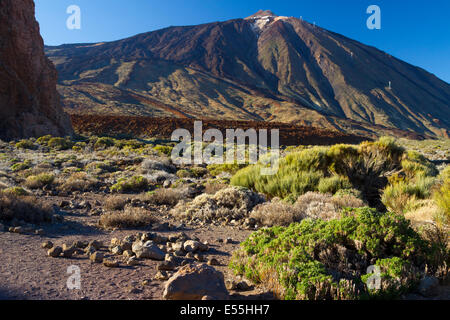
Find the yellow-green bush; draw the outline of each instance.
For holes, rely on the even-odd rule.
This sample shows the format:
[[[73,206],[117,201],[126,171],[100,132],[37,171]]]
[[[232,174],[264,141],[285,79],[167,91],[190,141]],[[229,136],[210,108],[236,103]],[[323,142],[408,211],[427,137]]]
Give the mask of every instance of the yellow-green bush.
[[[213,176],[215,176],[219,175],[224,172],[227,173],[234,174],[237,172],[241,169],[245,167],[246,166],[242,164],[232,163],[226,163],[224,164],[212,164],[207,166],[207,169],[209,173]]]
[[[120,179],[116,184],[111,187],[111,191],[120,193],[133,192],[140,192],[145,191],[148,187],[149,185],[148,180],[141,176],[134,176],[128,179]]]
[[[428,177],[420,175],[413,180],[408,182],[406,181],[401,181],[388,185],[384,190],[381,199],[385,206],[390,210],[397,213],[405,213],[406,206],[410,205],[411,198],[416,199],[426,199],[430,197],[432,193],[432,187],[434,186],[436,179],[433,177]]]
[[[42,173],[38,175],[32,175],[27,178],[25,182],[25,186],[31,189],[36,189],[41,188],[45,186],[50,185],[54,182],[55,177],[51,174],[46,173]]]
[[[94,149],[97,150],[103,150],[107,148],[111,147],[115,145],[115,140],[112,138],[106,137],[102,137],[97,139],[94,145]]]
[[[434,199],[441,211],[440,217],[437,217],[439,221],[447,225],[450,224],[450,166],[447,166],[441,174],[442,184],[439,190],[434,193]]]
[[[28,140],[21,140],[15,144],[15,147],[18,149],[28,149],[32,150],[36,148],[36,146],[32,141]]]
[[[251,165],[237,172],[231,180],[231,185],[243,186],[271,196],[276,196],[285,199],[295,200],[297,196],[309,191],[318,191],[326,193],[333,193],[352,188],[360,191],[363,199],[371,206],[381,210],[385,209],[380,199],[382,190],[388,185],[388,177],[395,174],[400,174],[409,179],[415,179],[414,183],[408,187],[408,192],[422,199],[430,194],[425,188],[431,187],[433,181],[430,177],[435,176],[437,172],[435,166],[423,157],[415,153],[406,153],[404,149],[396,144],[393,138],[384,137],[374,142],[364,142],[357,146],[340,144],[329,147],[314,147],[291,153],[279,160],[279,171],[270,177],[261,175],[262,164]]]
[[[172,146],[158,145],[152,149],[158,152],[162,155],[170,156],[172,152],[173,148]]]
[[[49,147],[56,150],[67,150],[72,148],[73,144],[69,139],[67,139],[59,137],[54,137],[49,140],[47,144],[48,146]]]
[[[322,193],[328,193],[335,194],[337,191],[345,189],[351,189],[352,187],[351,183],[350,182],[347,177],[340,176],[336,175],[329,177],[320,179],[318,186],[318,191]]]

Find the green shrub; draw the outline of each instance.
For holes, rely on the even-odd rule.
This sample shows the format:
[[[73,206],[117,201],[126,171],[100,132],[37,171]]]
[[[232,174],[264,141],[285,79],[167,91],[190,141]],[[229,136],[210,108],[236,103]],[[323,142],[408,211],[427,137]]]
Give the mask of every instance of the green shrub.
[[[32,150],[36,149],[36,145],[31,141],[29,140],[21,140],[15,144],[15,147],[18,149],[27,149]]]
[[[51,138],[48,142],[48,147],[49,147],[56,150],[67,150],[72,148],[73,144],[70,140],[64,138],[58,137],[53,137],[55,138]]]
[[[2,192],[5,194],[10,194],[17,196],[24,196],[28,195],[28,192],[24,189],[21,187],[12,187],[10,188],[4,189]]]
[[[28,188],[33,189],[38,189],[48,185],[50,185],[54,182],[55,178],[52,174],[42,173],[38,175],[33,175],[28,177],[25,182],[25,186]]]
[[[434,193],[434,199],[436,203],[439,207],[441,211],[440,217],[438,217],[438,222],[446,225],[450,225],[450,166],[447,166],[444,170],[440,176],[442,180],[442,184],[439,190]]]
[[[383,191],[381,199],[383,203],[388,209],[397,213],[406,213],[404,211],[408,204],[411,198],[418,199],[426,199],[430,197],[432,193],[432,187],[434,186],[436,179],[432,177],[427,177],[420,175],[413,180],[408,182],[406,181],[401,181],[388,185]]]
[[[192,174],[195,178],[200,178],[205,176],[208,172],[209,171],[205,168],[201,167],[192,167],[190,170]]]
[[[48,142],[52,139],[52,136],[50,135],[46,135],[41,137],[36,140],[37,143],[44,146],[48,146]]]
[[[402,160],[401,165],[403,170],[408,178],[413,178],[419,175],[430,176],[437,176],[439,172],[433,163],[429,161],[422,155],[417,152],[413,151],[408,151],[406,159]]]
[[[217,176],[221,174],[222,173],[228,173],[233,175],[241,169],[247,166],[243,164],[231,163],[226,163],[224,164],[212,164],[207,166],[207,169],[209,173],[213,176]]]
[[[181,169],[177,171],[176,175],[180,178],[187,178],[191,177],[191,172],[189,170],[183,169]]]
[[[134,176],[128,179],[120,179],[116,184],[111,187],[111,191],[119,193],[136,192],[141,192],[146,190],[147,189],[149,185],[148,180],[141,176]]]
[[[22,171],[30,168],[30,162],[28,161],[26,161],[22,163],[16,163],[11,166],[11,170],[14,172]]]
[[[256,283],[262,283],[283,299],[355,299],[396,297],[411,290],[416,284],[421,275],[427,273],[433,274],[442,266],[434,264],[432,245],[411,228],[409,221],[402,216],[391,213],[381,214],[372,209],[366,207],[357,209],[347,210],[342,218],[325,221],[318,219],[305,219],[288,227],[277,227],[262,229],[252,234],[241,244],[241,248],[233,254],[230,266],[236,273],[245,276]],[[382,283],[381,290],[370,290],[365,282],[368,278],[367,269],[373,260],[380,267]]]
[[[322,193],[329,193],[334,194],[340,190],[345,189],[349,189],[353,188],[348,178],[340,176],[335,175],[327,178],[322,178],[319,182],[318,187],[318,191]]]
[[[172,146],[158,145],[153,148],[153,150],[157,151],[160,155],[172,156],[171,155],[173,148]]]
[[[115,145],[115,140],[111,138],[107,137],[102,137],[97,139],[94,145],[94,149],[97,150],[103,150],[107,148],[111,147]]]

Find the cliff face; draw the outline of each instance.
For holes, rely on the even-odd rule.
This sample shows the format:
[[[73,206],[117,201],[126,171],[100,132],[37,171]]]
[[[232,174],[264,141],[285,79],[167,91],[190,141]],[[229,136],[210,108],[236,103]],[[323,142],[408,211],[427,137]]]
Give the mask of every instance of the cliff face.
[[[1,0],[0,5],[0,138],[5,139],[44,135],[49,134],[60,136],[72,134],[71,124],[69,118],[62,110],[58,93],[56,89],[57,75],[55,67],[44,55],[44,44],[39,31],[39,26],[35,18],[35,8],[33,0]]]

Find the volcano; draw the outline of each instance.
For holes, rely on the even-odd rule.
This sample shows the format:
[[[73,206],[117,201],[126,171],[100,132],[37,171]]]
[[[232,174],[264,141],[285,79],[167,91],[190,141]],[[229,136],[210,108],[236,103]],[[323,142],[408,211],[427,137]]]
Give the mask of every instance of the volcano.
[[[398,59],[385,52],[294,17],[277,16],[272,11],[260,11],[250,17],[200,25],[171,27],[130,37],[119,41],[46,47],[46,54],[54,62],[59,74],[58,88],[65,111],[74,114],[101,114],[105,115],[198,118],[279,122],[320,127],[374,136],[389,130],[403,130],[429,136],[448,136],[450,127],[450,85],[428,72]]]

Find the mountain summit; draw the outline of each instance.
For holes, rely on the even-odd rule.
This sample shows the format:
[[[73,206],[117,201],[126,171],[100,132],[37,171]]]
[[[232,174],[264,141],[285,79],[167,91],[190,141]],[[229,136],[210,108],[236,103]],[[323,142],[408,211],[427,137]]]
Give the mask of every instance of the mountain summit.
[[[268,10],[259,10],[258,12],[246,18],[247,19],[251,19],[265,17],[277,17],[272,11]]]
[[[422,69],[411,65],[377,49],[295,18],[275,16],[272,11],[261,11],[247,18],[192,26],[167,28],[108,43],[62,45],[46,48],[47,54],[55,64],[59,74],[59,89],[66,110],[72,113],[161,116],[239,120],[274,121],[311,125],[374,135],[382,132],[381,128],[400,129],[433,136],[448,136],[450,127],[450,85]]]

